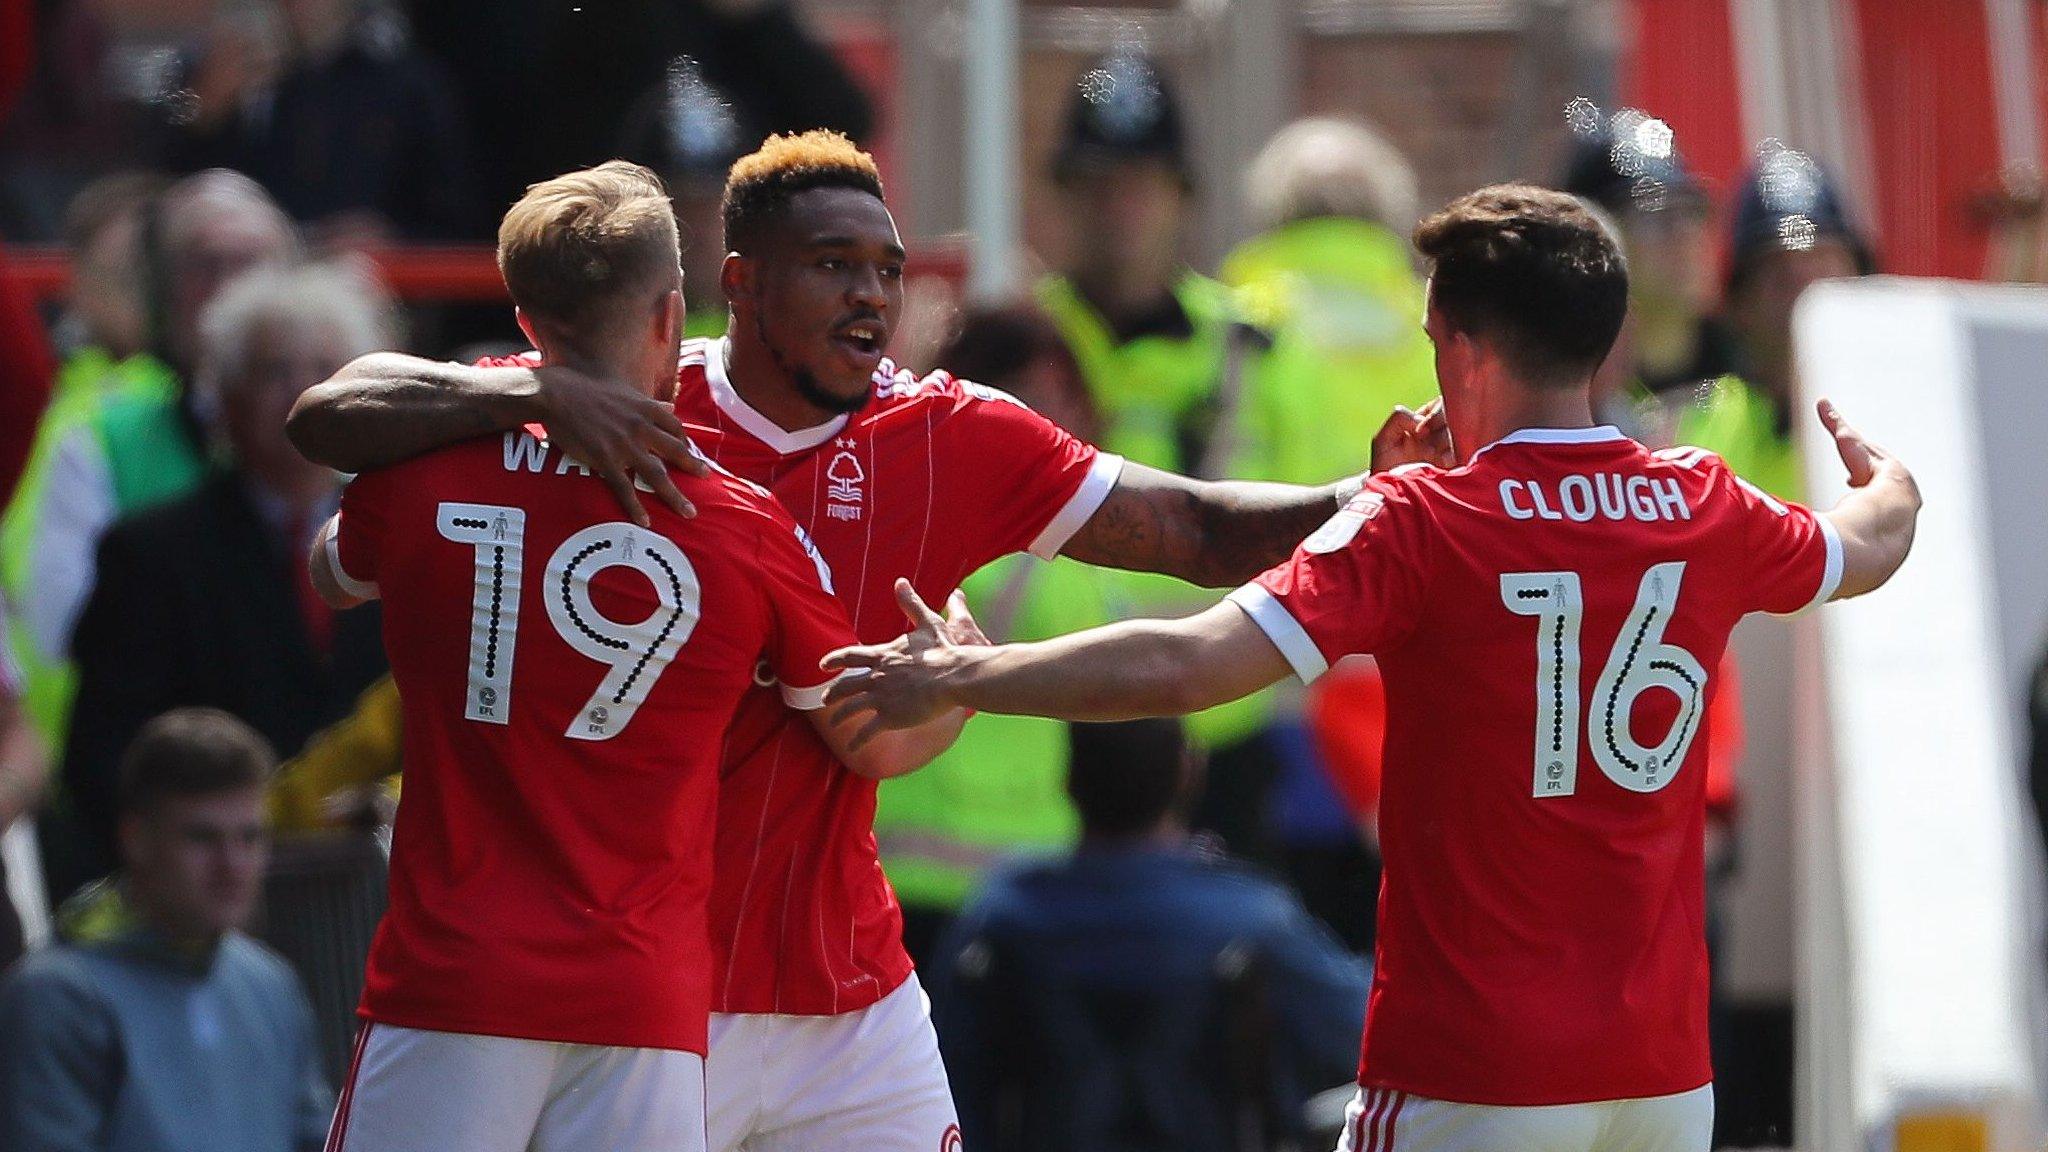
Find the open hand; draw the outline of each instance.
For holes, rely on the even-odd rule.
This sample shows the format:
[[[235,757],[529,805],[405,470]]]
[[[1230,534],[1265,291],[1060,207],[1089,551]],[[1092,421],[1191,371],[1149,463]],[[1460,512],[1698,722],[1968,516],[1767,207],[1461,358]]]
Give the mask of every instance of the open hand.
[[[670,402],[655,399],[622,381],[557,363],[534,369],[549,436],[565,453],[587,466],[606,483],[633,521],[645,528],[650,522],[638,492],[651,492],[674,511],[686,517],[697,514],[694,505],[679,491],[667,470],[671,466],[693,476],[707,476],[711,465],[696,452]]]
[[[920,599],[908,580],[899,578],[894,585],[897,599],[914,628],[890,644],[849,647],[829,654],[822,663],[823,668],[843,672],[827,693],[826,705],[833,708],[832,723],[841,724],[864,712],[873,714],[856,734],[851,744],[857,749],[884,730],[915,727],[942,714],[949,706],[939,689],[940,681],[953,666],[963,643],[955,639],[954,630],[963,626],[981,637],[957,591],[949,606],[954,618],[941,617]]]
[[[1417,411],[1398,405],[1373,439],[1370,466],[1372,473],[1379,473],[1408,464],[1421,463],[1446,468],[1455,467],[1455,462],[1448,423],[1444,413],[1442,397],[1430,401]]]

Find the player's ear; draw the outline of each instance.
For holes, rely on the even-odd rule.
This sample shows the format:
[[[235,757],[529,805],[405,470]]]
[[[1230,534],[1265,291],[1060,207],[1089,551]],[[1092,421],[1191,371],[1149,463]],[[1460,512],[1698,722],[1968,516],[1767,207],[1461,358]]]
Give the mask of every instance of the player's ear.
[[[536,350],[540,350],[542,346],[530,317],[522,309],[515,306],[515,319],[520,329],[530,343]]]
[[[753,261],[733,250],[726,255],[720,269],[720,286],[723,294],[727,300],[751,299],[755,284],[756,270]]]
[[[684,293],[679,289],[673,289],[664,294],[652,317],[657,338],[664,340],[670,339],[683,330],[686,314],[686,304]]]

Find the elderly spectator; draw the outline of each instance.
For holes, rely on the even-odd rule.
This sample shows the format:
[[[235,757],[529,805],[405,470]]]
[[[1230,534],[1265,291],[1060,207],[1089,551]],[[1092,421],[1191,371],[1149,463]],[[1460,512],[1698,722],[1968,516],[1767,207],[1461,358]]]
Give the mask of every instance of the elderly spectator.
[[[354,241],[461,236],[476,232],[478,219],[470,167],[471,146],[452,93],[438,65],[412,47],[406,23],[389,7],[369,0],[295,0],[281,5],[286,59],[281,74],[245,72],[240,85],[217,93],[186,128],[176,158],[186,168],[222,167],[244,171],[264,185],[293,217],[329,237]]]
[[[94,582],[94,548],[115,520],[184,495],[198,485],[208,471],[204,440],[187,381],[196,356],[199,315],[226,282],[249,267],[286,261],[297,252],[297,236],[290,222],[258,186],[236,173],[214,170],[182,180],[165,192],[144,229],[156,238],[146,249],[145,278],[155,286],[151,299],[151,350],[171,371],[108,401],[53,446],[47,478],[31,503],[16,502],[6,516],[29,521],[18,529],[28,558],[21,582],[6,589],[20,607],[22,624],[39,660],[62,671],[76,618]],[[31,690],[43,669],[30,665]]]
[[[1224,859],[1190,839],[1185,819],[1200,785],[1201,767],[1184,743],[1177,720],[1075,726],[1067,789],[1081,818],[1081,843],[1069,858],[1022,867],[994,879],[957,920],[930,969],[934,1011],[968,1146],[1073,1149],[1206,1149],[1226,1147],[1214,1054],[1190,1034],[1184,1046],[1148,1044],[1154,1038],[1202,1029],[1147,1028],[1140,1005],[1156,992],[1168,1001],[1154,1007],[1195,1021],[1228,1014],[1217,981],[1218,963],[1234,950],[1249,964],[1271,1017],[1268,1097],[1285,1116],[1296,1115],[1310,1094],[1352,1079],[1366,1007],[1370,973],[1276,881]],[[1032,1036],[1008,1034],[995,1014],[1019,995]],[[996,1096],[1023,1081],[1022,1109],[996,1109]],[[1090,1029],[1091,1004],[1117,1017]]]
[[[385,670],[375,611],[334,616],[313,594],[303,561],[314,531],[337,506],[340,477],[299,457],[284,436],[284,417],[298,395],[354,357],[395,343],[384,300],[367,280],[344,267],[314,266],[257,270],[236,281],[208,308],[202,327],[201,385],[215,409],[226,467],[188,496],[124,522],[108,533],[99,553],[99,577],[75,637],[79,690],[61,778],[77,824],[86,867],[52,879],[53,887],[88,879],[111,859],[115,767],[121,747],[148,718],[177,705],[209,705],[225,709],[251,724],[276,747],[296,752],[314,732],[348,712],[356,696]]]
[[[319,1071],[313,1014],[302,987],[282,959],[243,933],[258,901],[267,855],[263,789],[275,756],[259,735],[224,712],[194,708],[168,713],[143,728],[122,760],[120,837],[123,872],[66,905],[61,944],[33,955],[0,982],[0,1146],[15,1152],[305,1152],[321,1146],[332,1101]]]

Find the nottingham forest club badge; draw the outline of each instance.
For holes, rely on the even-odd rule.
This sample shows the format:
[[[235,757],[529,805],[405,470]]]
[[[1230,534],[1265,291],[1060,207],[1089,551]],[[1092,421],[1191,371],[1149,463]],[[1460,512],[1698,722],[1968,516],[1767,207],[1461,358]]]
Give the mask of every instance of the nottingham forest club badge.
[[[851,450],[856,442],[849,438],[842,438],[834,441],[838,450],[827,465],[826,476],[828,485],[826,514],[831,520],[854,521],[860,519],[864,496],[865,472],[859,460]]]

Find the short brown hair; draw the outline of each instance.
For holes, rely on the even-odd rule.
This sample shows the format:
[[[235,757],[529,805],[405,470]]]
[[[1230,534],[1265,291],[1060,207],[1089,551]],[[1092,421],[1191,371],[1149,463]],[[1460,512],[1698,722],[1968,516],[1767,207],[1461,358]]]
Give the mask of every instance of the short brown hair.
[[[679,239],[673,211],[661,180],[646,167],[616,160],[533,184],[504,217],[498,233],[498,264],[513,301],[526,312],[572,326],[604,313],[629,293],[668,282],[679,262]]]
[[[1612,236],[1572,195],[1532,186],[1511,184],[1487,187],[1458,198],[1417,225],[1413,238],[1418,251],[1433,263],[1430,304],[1457,330],[1488,338],[1531,385],[1563,385],[1588,376],[1610,351],[1626,316],[1628,289],[1625,261]]]
[[[219,708],[189,707],[166,712],[147,723],[126,749],[121,760],[118,799],[122,812],[148,815],[167,798],[215,795],[265,785],[274,773],[278,761],[270,744],[247,724]]]
[[[847,187],[885,200],[883,185],[874,159],[845,136],[832,130],[816,129],[799,134],[770,136],[758,150],[736,161],[729,171],[722,202],[722,215],[728,248],[745,253],[760,236],[762,226],[778,214],[797,193],[820,187]]]

